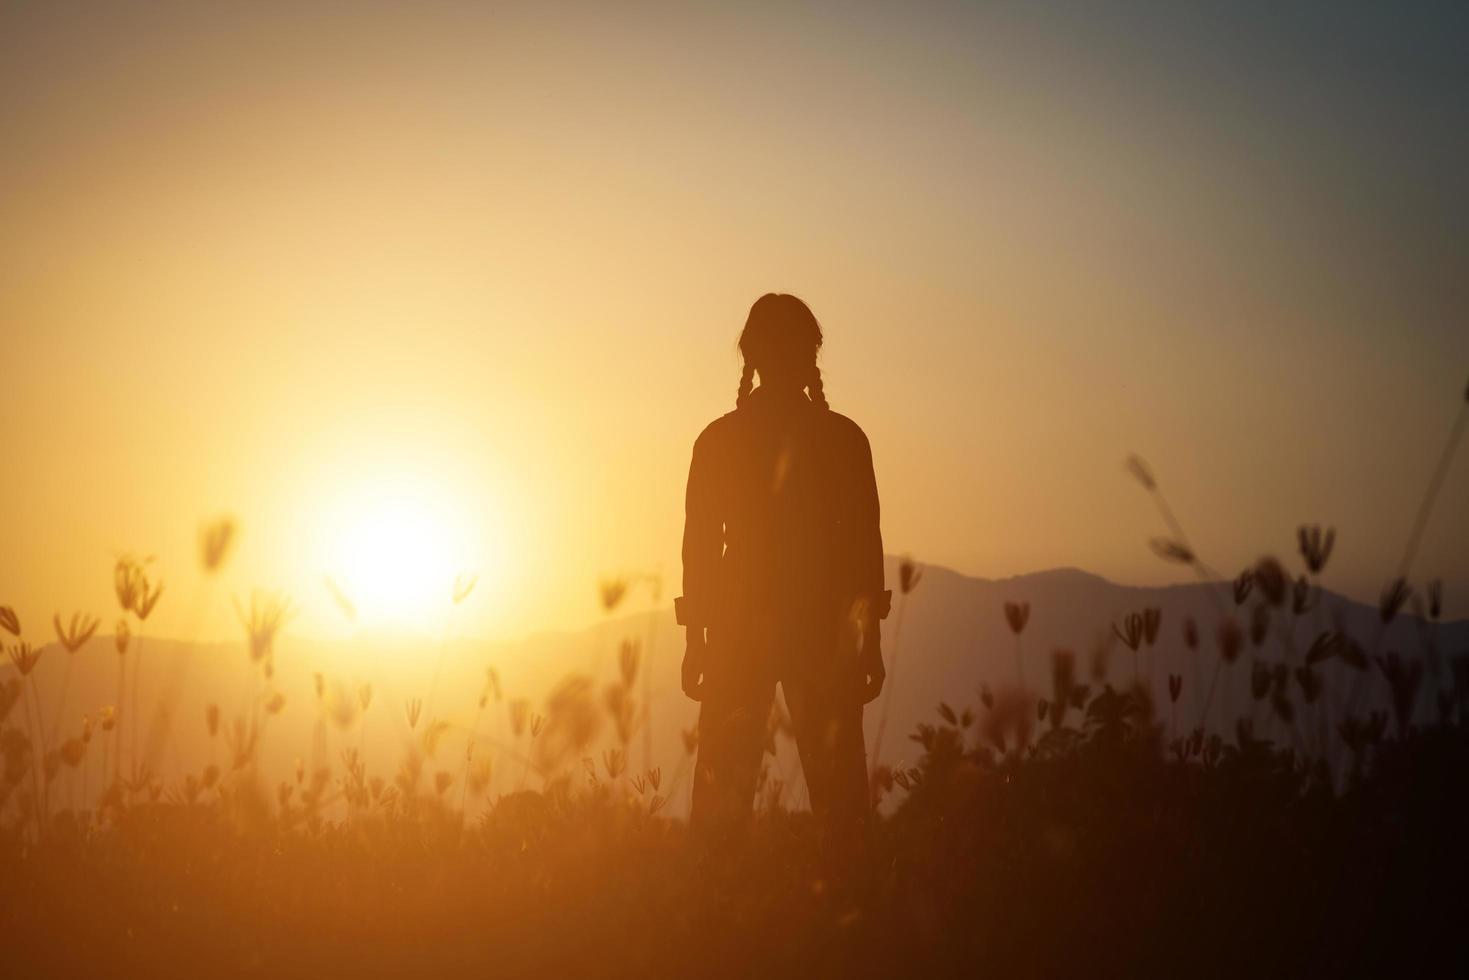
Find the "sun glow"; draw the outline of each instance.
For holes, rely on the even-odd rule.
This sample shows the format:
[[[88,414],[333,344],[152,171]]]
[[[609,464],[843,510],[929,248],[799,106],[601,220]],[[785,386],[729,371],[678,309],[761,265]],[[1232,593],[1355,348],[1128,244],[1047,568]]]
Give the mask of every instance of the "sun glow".
[[[474,573],[471,522],[465,522],[434,485],[412,481],[367,481],[335,507],[328,542],[328,574],[360,622],[369,625],[386,624],[428,630],[439,625],[451,604],[456,575]]]

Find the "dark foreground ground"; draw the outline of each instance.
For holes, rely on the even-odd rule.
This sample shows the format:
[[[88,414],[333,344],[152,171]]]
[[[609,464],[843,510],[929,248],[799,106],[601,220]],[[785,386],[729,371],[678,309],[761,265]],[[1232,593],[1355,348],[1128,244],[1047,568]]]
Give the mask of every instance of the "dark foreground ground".
[[[480,823],[461,829],[459,816],[425,798],[333,824],[250,811],[239,792],[209,803],[133,805],[84,834],[60,818],[44,845],[12,827],[0,853],[6,976],[468,976],[473,975],[776,976],[1200,976],[1467,975],[1465,943],[1469,746],[1463,725],[1446,723],[1392,734],[1368,723],[1329,789],[1324,767],[1248,738],[1163,747],[1161,730],[1123,702],[1055,726],[1026,752],[1003,754],[963,719],[917,733],[926,750],[920,767],[897,775],[899,803],[876,829],[866,865],[837,869],[822,861],[807,815],[762,811],[745,846],[723,854],[694,848],[682,823],[649,815],[635,795],[602,787],[504,798]]]

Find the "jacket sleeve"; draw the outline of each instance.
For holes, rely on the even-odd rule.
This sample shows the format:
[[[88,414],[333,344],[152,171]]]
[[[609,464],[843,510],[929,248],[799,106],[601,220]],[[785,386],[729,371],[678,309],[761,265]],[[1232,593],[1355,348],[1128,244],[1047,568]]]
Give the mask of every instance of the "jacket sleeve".
[[[855,433],[852,514],[852,528],[855,550],[855,586],[859,595],[867,598],[877,618],[887,618],[892,594],[885,589],[884,556],[880,527],[880,506],[870,445],[866,436],[858,429]]]
[[[723,550],[723,517],[718,496],[720,483],[707,432],[695,442],[686,491],[685,523],[682,547],[683,573],[683,595],[675,601],[676,619],[680,625],[695,627],[708,626],[713,605],[716,601],[716,581]]]

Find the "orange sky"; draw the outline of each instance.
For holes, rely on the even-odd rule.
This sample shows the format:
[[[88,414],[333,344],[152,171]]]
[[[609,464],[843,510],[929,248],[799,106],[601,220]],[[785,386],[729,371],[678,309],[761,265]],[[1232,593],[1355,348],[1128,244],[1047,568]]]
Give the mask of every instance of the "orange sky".
[[[874,447],[888,549],[989,577],[1072,564],[1127,582],[1169,578],[1144,543],[1161,528],[1120,462],[1132,450],[1149,458],[1202,554],[1229,571],[1270,550],[1289,552],[1298,522],[1335,523],[1342,538],[1328,580],[1369,595],[1390,572],[1466,382],[1466,149],[1455,23],[1375,22],[1353,7],[1215,25],[1201,15],[1095,17],[1086,4],[991,9],[775,7],[745,14],[648,4],[527,7],[328,5],[233,10],[120,4],[103,10],[5,9],[0,23],[0,311],[7,474],[0,484],[0,600],[36,623],[56,609],[110,610],[110,564],[119,551],[154,552],[171,592],[157,629],[188,630],[197,524],[218,512],[238,515],[244,536],[221,588],[285,587],[301,606],[300,630],[342,630],[321,579],[393,554],[429,576],[478,569],[484,582],[453,628],[499,637],[592,620],[599,575],[662,567],[676,595],[683,482],[693,436],[732,404],[739,371],[734,343],[748,305],[764,290],[797,292],[825,324],[827,396],[866,428]],[[1417,571],[1446,577],[1451,610],[1466,610],[1469,462],[1458,461]],[[387,618],[415,630],[445,627],[430,587]],[[385,605],[402,567],[355,580]],[[221,602],[203,632],[232,634]]]

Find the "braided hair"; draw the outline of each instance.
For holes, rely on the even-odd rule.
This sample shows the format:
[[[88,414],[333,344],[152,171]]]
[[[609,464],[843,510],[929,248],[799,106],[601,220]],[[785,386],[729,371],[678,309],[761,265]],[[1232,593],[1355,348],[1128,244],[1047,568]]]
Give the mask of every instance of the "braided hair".
[[[825,397],[820,367],[813,365],[811,378],[808,382],[807,388],[812,402],[818,407],[824,409],[829,409],[829,405]]]
[[[745,360],[737,393],[736,406],[740,407],[753,388],[755,366],[751,361]]]
[[[776,365],[805,373],[807,389],[814,405],[823,409],[829,409],[816,357],[824,339],[819,324],[807,305],[794,295],[770,293],[761,297],[753,304],[739,340],[739,348],[743,357],[743,366],[736,402],[738,408],[753,389],[755,372],[759,371],[763,374]]]

